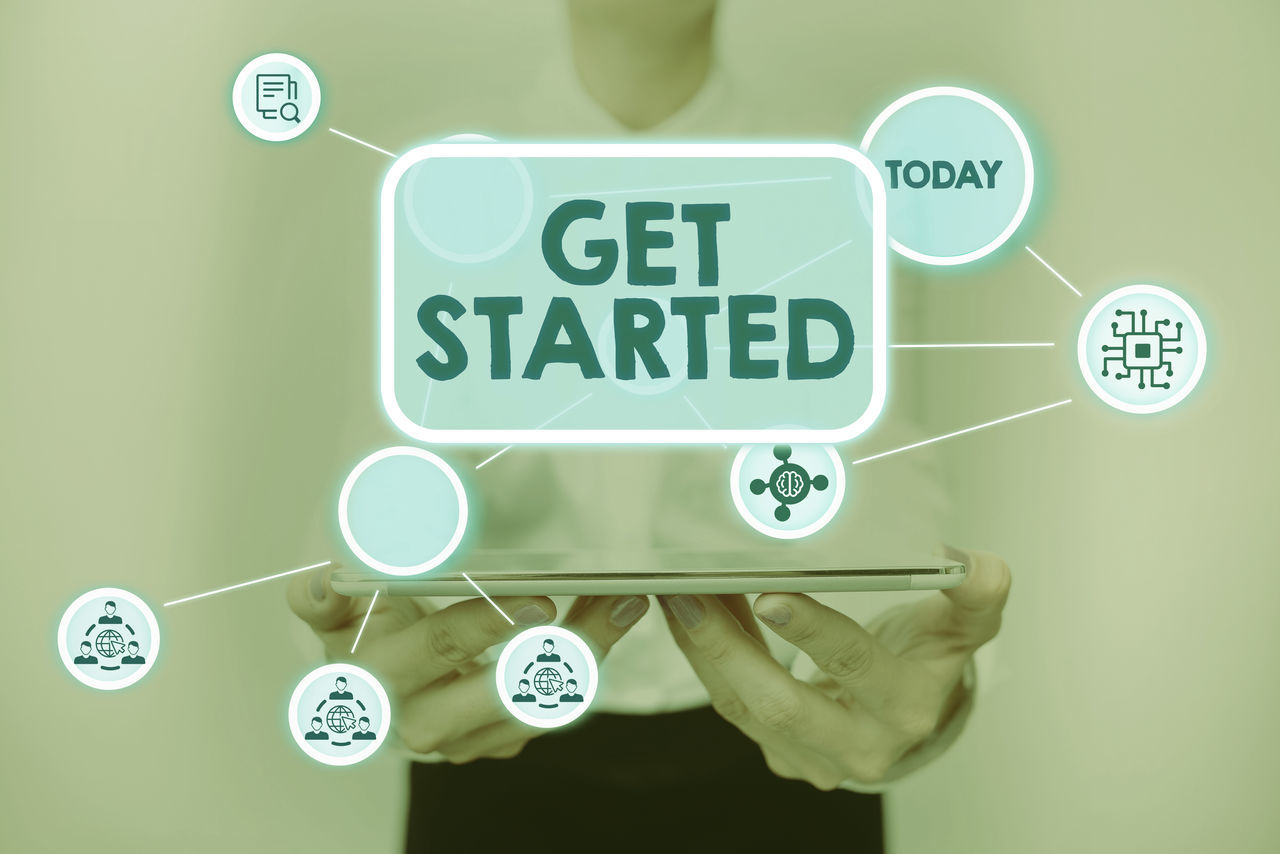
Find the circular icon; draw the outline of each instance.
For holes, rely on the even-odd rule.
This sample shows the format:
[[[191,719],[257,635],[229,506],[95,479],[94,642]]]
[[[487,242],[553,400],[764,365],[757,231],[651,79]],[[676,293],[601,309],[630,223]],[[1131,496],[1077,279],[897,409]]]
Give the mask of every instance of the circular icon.
[[[523,722],[539,728],[552,728],[562,726],[578,718],[587,710],[595,696],[597,684],[597,666],[593,653],[583,640],[567,629],[554,626],[529,628],[515,637],[504,648],[497,663],[496,682],[500,698],[510,713]]]
[[[404,178],[403,203],[410,230],[426,248],[443,259],[458,263],[479,263],[499,257],[511,249],[525,232],[532,216],[533,196],[531,179],[525,165],[517,159],[486,157],[451,157],[442,155],[427,158],[410,167]],[[479,135],[465,134],[446,138],[443,142],[452,144],[485,143],[493,140]]]
[[[150,671],[159,652],[160,634],[156,618],[149,606],[134,594],[120,588],[99,588],[81,595],[63,612],[58,631],[59,653],[69,672],[83,684],[102,690],[116,690],[134,684]]]
[[[347,545],[364,564],[383,573],[399,576],[417,575],[433,569],[450,557],[459,545],[466,528],[468,513],[467,497],[457,473],[437,455],[415,447],[392,447],[377,452],[363,459],[348,476],[340,493],[338,511],[340,528]]]
[[[319,114],[321,95],[318,80],[308,65],[296,57],[283,53],[268,53],[255,58],[241,69],[232,87],[232,104],[236,117],[244,128],[256,137],[273,142],[285,141],[296,138],[310,128]]]
[[[808,536],[822,529],[833,519],[844,498],[846,482],[843,464],[834,447],[825,445],[754,445],[742,447],[735,458],[730,475],[731,496],[740,515],[756,530],[777,539],[796,539]]]
[[[305,676],[293,691],[289,706],[289,727],[297,744],[307,755],[321,763],[338,766],[355,764],[371,756],[386,739],[390,728],[391,716],[388,696],[378,681],[364,669],[350,664],[338,663],[319,667]]]
[[[887,107],[868,128],[861,146],[883,176],[887,194],[890,246],[905,257],[930,265],[958,265],[984,257],[1001,246],[1020,225],[1031,203],[1035,171],[1028,140],[1010,114],[987,96],[959,87],[931,87],[907,94]]]
[[[1092,307],[1080,329],[1077,351],[1079,366],[1088,385],[1099,398],[1116,409],[1137,414],[1149,414],[1170,408],[1185,398],[1197,384],[1205,367],[1207,348],[1205,332],[1199,317],[1185,300],[1164,288],[1147,284],[1135,284],[1113,291]]]

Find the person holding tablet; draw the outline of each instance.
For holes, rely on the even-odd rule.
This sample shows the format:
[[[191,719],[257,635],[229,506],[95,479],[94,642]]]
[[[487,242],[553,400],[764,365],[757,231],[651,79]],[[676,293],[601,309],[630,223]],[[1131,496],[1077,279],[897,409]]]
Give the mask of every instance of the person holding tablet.
[[[659,598],[660,609],[636,594],[559,600],[538,596],[495,597],[514,625],[482,598],[447,601],[388,596],[377,599],[355,657],[399,697],[395,730],[413,757],[406,849],[451,851],[510,844],[505,804],[553,803],[574,821],[575,837],[618,851],[661,846],[669,850],[838,844],[843,851],[884,851],[880,789],[945,750],[958,734],[972,705],[974,652],[997,634],[1010,585],[1010,570],[996,554],[950,551],[969,571],[960,587],[920,595],[854,594],[679,595]],[[594,138],[640,134],[659,139],[814,132],[784,117],[771,129],[759,103],[743,99],[713,55],[714,0],[568,0],[572,60],[560,62],[524,100],[516,131],[529,138]],[[632,551],[661,548],[742,549],[744,534],[723,486],[728,459],[720,449],[520,449],[504,455],[484,471],[486,525],[480,536],[485,547]],[[602,663],[600,689],[590,715],[565,730],[538,731],[513,719],[494,693],[493,650],[525,628],[559,621],[590,643]],[[874,544],[876,553],[927,549],[939,541],[937,520],[945,500],[934,476],[930,449],[861,468],[857,494],[811,545],[837,553]],[[346,659],[370,602],[336,593],[327,567],[291,579],[289,604],[323,642],[330,658]],[[910,435],[911,423],[886,417],[878,431]]]

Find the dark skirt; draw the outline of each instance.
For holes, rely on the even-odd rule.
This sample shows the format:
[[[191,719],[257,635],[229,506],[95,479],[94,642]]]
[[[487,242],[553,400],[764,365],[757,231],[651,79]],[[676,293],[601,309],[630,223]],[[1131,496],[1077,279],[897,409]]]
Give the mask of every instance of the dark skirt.
[[[839,790],[824,793],[803,782],[780,779],[768,769],[757,746],[707,708],[655,716],[593,715],[581,724],[534,739],[515,760],[479,760],[463,765],[411,763],[411,786],[406,848],[410,852],[510,851],[748,851],[747,844],[779,850],[836,850],[853,854],[882,854],[884,848],[881,797]]]

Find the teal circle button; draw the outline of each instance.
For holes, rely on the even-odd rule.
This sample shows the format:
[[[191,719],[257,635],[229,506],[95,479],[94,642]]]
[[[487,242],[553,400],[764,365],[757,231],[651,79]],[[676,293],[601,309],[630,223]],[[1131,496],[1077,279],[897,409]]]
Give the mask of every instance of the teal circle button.
[[[740,515],[754,529],[775,539],[797,539],[809,536],[823,529],[836,515],[844,499],[846,487],[844,464],[835,448],[828,445],[748,445],[740,449],[733,462],[730,477],[731,498]]]
[[[1094,304],[1082,325],[1077,342],[1077,360],[1087,385],[1103,402],[1116,409],[1133,414],[1151,414],[1171,408],[1191,394],[1203,374],[1207,356],[1206,333],[1199,316],[1185,299],[1165,288],[1149,284],[1133,284],[1113,291]]]
[[[425,159],[411,167],[404,179],[402,200],[410,229],[421,244],[434,254],[448,261],[467,264],[484,262],[501,256],[513,247],[527,229],[532,213],[532,185],[527,169],[516,159],[451,156],[443,148],[440,155]]]
[[[305,133],[318,117],[321,101],[320,87],[315,73],[302,59],[285,53],[270,53],[254,58],[241,69],[232,87],[232,106],[238,121],[252,135],[270,142],[288,141]]]
[[[959,265],[982,258],[1002,246],[1020,225],[1030,206],[1034,182],[1033,162],[1027,139],[1008,111],[981,93],[956,87],[932,87],[905,95],[886,108],[868,128],[861,145],[883,177],[887,196],[888,227],[891,247],[901,255],[929,265]]]
[[[348,547],[367,566],[383,573],[400,576],[416,575],[429,571],[444,562],[457,548],[465,531],[468,513],[466,495],[458,475],[440,457],[421,449],[410,447],[393,447],[376,452],[360,462],[347,478],[340,495],[338,512],[340,529]]]

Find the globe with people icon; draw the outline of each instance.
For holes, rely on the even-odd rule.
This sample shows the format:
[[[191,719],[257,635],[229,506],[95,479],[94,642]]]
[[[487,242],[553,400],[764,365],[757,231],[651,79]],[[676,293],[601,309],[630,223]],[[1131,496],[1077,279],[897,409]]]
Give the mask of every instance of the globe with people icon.
[[[328,712],[326,716],[326,722],[329,729],[335,733],[340,734],[347,732],[355,728],[356,720],[354,713],[350,708],[344,705],[335,705]]]
[[[111,629],[105,629],[95,638],[95,647],[98,653],[106,658],[114,658],[122,654],[125,648],[125,644],[122,636],[118,631]]]
[[[533,679],[533,685],[538,692],[545,696],[552,696],[562,691],[564,686],[563,678],[555,668],[545,667],[536,672]]]

